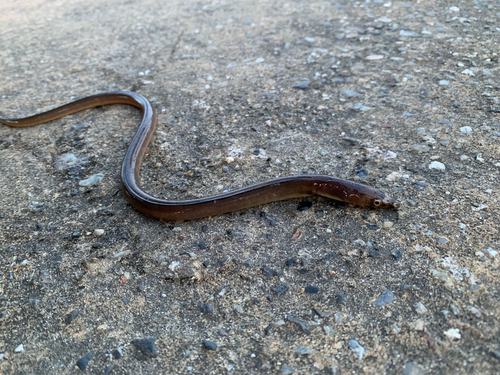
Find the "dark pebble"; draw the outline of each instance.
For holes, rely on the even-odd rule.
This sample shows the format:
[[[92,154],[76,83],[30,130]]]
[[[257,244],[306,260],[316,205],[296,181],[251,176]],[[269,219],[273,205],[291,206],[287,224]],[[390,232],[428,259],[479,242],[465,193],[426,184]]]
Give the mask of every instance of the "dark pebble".
[[[303,332],[307,334],[310,334],[311,332],[310,330],[305,323],[291,316],[287,316],[287,318],[286,319],[291,322],[298,325]]]
[[[74,189],[71,194],[72,196],[76,196],[79,192],[79,190],[78,189]]]
[[[265,328],[264,333],[266,336],[268,335],[272,327],[272,324],[270,324]]]
[[[266,297],[270,302],[273,302],[274,301],[274,297],[271,295],[270,295]]]
[[[299,270],[300,274],[305,274],[309,272],[310,271],[306,268],[303,268]]]
[[[368,173],[369,172],[365,169],[356,169],[355,172],[358,176],[359,177],[363,179],[365,179],[367,177]]]
[[[341,139],[354,145],[355,144],[358,142],[358,139],[349,137],[342,137]]]
[[[62,256],[58,255],[55,257],[55,261],[58,262],[62,262],[63,260]]]
[[[222,124],[222,120],[218,118],[216,118],[215,123],[215,124],[220,125]]]
[[[302,201],[304,202],[300,202],[298,207],[297,210],[298,211],[305,211],[311,208],[313,204],[312,202],[308,201]]]
[[[202,232],[207,232],[208,230],[208,226],[204,225],[206,226],[202,226]]]
[[[325,260],[336,259],[337,256],[335,252],[332,251],[330,252],[323,257],[322,260]]]
[[[336,295],[336,297],[337,303],[341,305],[345,305],[347,301],[347,296],[344,294],[340,293]]]
[[[283,294],[285,292],[289,289],[289,285],[286,281],[285,283],[277,285],[276,287],[272,289],[275,293],[279,294]]]
[[[203,340],[202,342],[203,346],[206,350],[210,350],[213,351],[217,350],[217,346],[216,344],[211,342],[207,340]]]
[[[379,227],[374,225],[367,225],[367,228],[370,230],[375,231],[379,230]]]
[[[205,304],[201,309],[202,313],[208,314],[212,314],[213,313],[213,309],[211,305],[209,304]]]
[[[103,243],[99,242],[97,242],[93,244],[92,245],[91,247],[95,249],[103,247]]]
[[[391,256],[397,261],[401,259],[403,255],[403,252],[401,250],[397,249],[396,250],[392,250],[391,252]]]
[[[275,225],[279,222],[272,217],[267,215],[264,215],[267,220],[268,220],[273,227]]]
[[[128,305],[130,302],[130,300],[125,297],[123,297],[122,300],[125,305]]]
[[[414,182],[414,184],[422,187],[426,187],[430,184],[424,182],[418,181],[416,182]]]
[[[492,353],[492,354],[495,358],[500,360],[500,350],[496,350],[490,353]]]
[[[152,338],[146,338],[144,339],[134,339],[133,342],[137,349],[138,349],[145,355],[153,358],[158,356],[158,351],[157,347],[155,343],[156,339]]]
[[[409,284],[401,284],[400,287],[400,291],[408,290],[409,289],[413,289],[413,287]]]
[[[112,372],[113,368],[113,365],[108,365],[110,366],[106,367],[104,374],[104,375],[108,375]]]
[[[220,265],[222,266],[226,263],[229,258],[229,256],[227,256],[223,257],[220,261]]]
[[[460,103],[459,103],[455,101],[454,103],[453,101],[453,107],[457,108],[460,107]]]
[[[394,301],[394,294],[390,291],[386,289],[382,294],[378,296],[376,300],[374,301],[374,305],[378,307],[381,307]]]
[[[309,286],[305,287],[305,293],[311,294],[315,294],[319,292],[319,288],[315,286]]]
[[[293,86],[293,88],[301,89],[303,90],[307,89],[310,83],[311,82],[306,80],[298,84]]]
[[[72,232],[72,237],[77,238],[81,236],[81,232],[74,232],[73,234]]]
[[[345,234],[346,233],[342,230],[338,228],[337,228],[333,231],[335,231],[335,233],[341,236],[344,236]]]
[[[79,313],[79,309],[76,309],[72,311],[66,316],[65,321],[66,324],[70,324],[78,315]]]
[[[372,248],[369,252],[369,256],[372,257],[380,257],[380,251],[373,249]]]
[[[119,359],[123,357],[123,353],[122,348],[118,348],[114,350],[113,349],[112,353],[111,353],[114,359]]]
[[[83,357],[82,357],[76,362],[76,366],[82,371],[85,371],[93,355],[92,352],[89,352],[88,354]]]
[[[275,276],[279,276],[280,274],[279,272],[275,270],[268,267],[263,267],[262,270],[263,274],[267,277],[269,278],[273,278]]]
[[[317,219],[320,219],[324,217],[324,212],[325,211],[322,210],[318,211],[318,212],[316,216]]]
[[[206,249],[206,244],[204,242],[200,242],[199,244],[198,242],[198,247],[202,250]]]
[[[43,229],[44,228],[46,224],[44,223],[38,223],[37,226],[38,229]]]
[[[296,265],[297,265],[297,260],[293,258],[286,260],[285,265],[288,267],[292,267]]]

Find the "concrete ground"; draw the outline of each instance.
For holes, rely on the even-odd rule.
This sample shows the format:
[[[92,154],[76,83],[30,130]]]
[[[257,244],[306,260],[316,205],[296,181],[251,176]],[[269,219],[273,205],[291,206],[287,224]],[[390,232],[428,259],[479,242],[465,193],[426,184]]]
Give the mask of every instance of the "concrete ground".
[[[107,91],[132,90],[147,97],[158,112],[158,128],[142,167],[143,188],[152,195],[177,199],[201,197],[277,177],[305,173],[333,175],[380,188],[402,203],[398,211],[367,209],[318,198],[289,200],[206,219],[182,222],[161,221],[146,216],[129,206],[120,188],[120,164],[142,116],[137,109],[118,105],[93,109],[42,125],[23,129],[0,127],[0,374],[76,374],[83,368],[89,374],[433,374],[495,374],[500,370],[500,234],[500,118],[498,62],[500,3],[492,0],[242,1],[25,0],[0,3],[0,112],[3,117],[26,117],[89,95]],[[85,188],[78,183],[98,173],[103,181]]]

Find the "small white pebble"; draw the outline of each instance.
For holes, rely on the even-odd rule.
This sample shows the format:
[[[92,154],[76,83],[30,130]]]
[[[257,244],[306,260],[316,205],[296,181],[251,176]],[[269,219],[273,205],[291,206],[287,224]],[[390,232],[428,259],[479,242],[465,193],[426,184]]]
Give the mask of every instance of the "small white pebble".
[[[19,346],[15,348],[15,352],[18,353],[22,352],[24,351],[24,347],[23,344],[20,344]]]
[[[394,223],[390,221],[384,221],[383,225],[384,229],[391,229],[393,227]]]
[[[444,164],[440,162],[434,161],[429,164],[429,169],[434,169],[444,171],[446,168]]]
[[[95,236],[100,236],[104,234],[104,230],[102,229],[95,229],[93,233],[94,233]]]
[[[472,132],[472,128],[469,126],[463,126],[465,127],[460,127],[460,131],[465,134],[470,134]]]
[[[461,155],[460,158],[461,161],[464,161],[468,159],[469,157],[466,155]]]
[[[387,176],[386,179],[388,181],[394,181],[400,178],[403,175],[399,172],[393,172]]]
[[[461,338],[461,335],[458,328],[452,328],[444,332],[444,335],[448,337],[448,338],[452,340],[457,339],[457,340]]]

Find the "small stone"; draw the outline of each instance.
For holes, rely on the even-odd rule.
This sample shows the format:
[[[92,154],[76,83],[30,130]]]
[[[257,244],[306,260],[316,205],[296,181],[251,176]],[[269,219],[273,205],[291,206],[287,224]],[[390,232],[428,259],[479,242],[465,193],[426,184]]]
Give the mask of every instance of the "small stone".
[[[394,294],[390,291],[386,289],[382,294],[380,294],[374,302],[374,305],[378,307],[381,307],[393,302],[394,298]]]
[[[79,309],[76,309],[72,311],[66,316],[65,321],[66,324],[70,324],[78,315],[79,313]]]
[[[364,58],[367,60],[372,61],[376,60],[380,60],[384,58],[384,55],[370,55]]]
[[[76,362],[76,366],[82,371],[85,371],[89,363],[93,356],[92,352],[89,352],[88,354],[82,357]]]
[[[302,345],[300,345],[296,348],[295,353],[296,353],[304,355],[308,355],[313,354],[312,348],[311,350],[310,347]]]
[[[336,297],[337,303],[341,305],[345,305],[347,301],[347,296],[344,294],[340,293],[336,295]]]
[[[365,169],[356,169],[355,172],[358,176],[359,177],[363,179],[365,179],[367,177],[368,173],[369,172]]]
[[[291,316],[287,316],[287,318],[286,319],[291,322],[298,325],[303,332],[307,334],[311,334],[311,332],[310,330],[305,323]]]
[[[211,314],[213,313],[213,309],[211,305],[210,304],[206,304],[202,306],[201,311],[202,313],[207,314]]]
[[[104,375],[109,375],[112,371],[114,366],[112,365],[108,365],[110,366],[107,366],[105,370]]]
[[[440,80],[439,83],[439,85],[445,86],[449,85],[449,81],[445,80]]]
[[[401,259],[403,255],[403,252],[401,250],[397,249],[396,250],[392,250],[391,252],[391,256],[397,261]]]
[[[279,294],[283,294],[285,292],[289,289],[289,285],[286,281],[285,283],[278,285],[272,289],[275,293]]]
[[[284,365],[281,372],[283,375],[292,374],[296,371],[291,367]]]
[[[17,347],[16,347],[14,351],[17,353],[20,353],[24,351],[24,346],[25,345],[21,344]]]
[[[260,57],[256,59],[255,62],[256,63],[260,63],[264,61],[265,59]]]
[[[428,169],[434,169],[442,171],[444,171],[446,168],[444,164],[440,162],[434,161],[430,163],[428,167],[430,168]]]
[[[343,89],[342,91],[341,89],[341,94],[349,98],[355,97],[359,97],[360,95],[360,94],[354,91],[349,90],[345,89]]]
[[[123,353],[122,348],[118,348],[114,350],[113,349],[112,353],[111,353],[114,359],[119,359],[123,357]]]
[[[360,361],[361,361],[366,352],[365,348],[360,345],[356,340],[352,339],[348,341],[348,346],[358,357]]]
[[[465,127],[460,127],[460,131],[465,134],[470,134],[472,132],[472,128],[469,126],[463,126]]]
[[[458,328],[452,328],[444,332],[444,335],[450,339],[451,340],[459,340],[461,337],[461,335]]]
[[[285,265],[288,267],[292,267],[297,265],[297,260],[293,258],[292,258],[290,259],[289,259],[285,261]]]
[[[422,315],[427,313],[428,311],[428,310],[422,303],[418,302],[414,304],[414,306],[416,310],[417,314]]]
[[[390,221],[384,221],[383,226],[384,229],[391,229],[393,227],[394,223]]]
[[[104,234],[104,230],[102,229],[95,229],[93,233],[96,236],[102,236]]]
[[[272,269],[269,267],[263,267],[262,269],[262,273],[268,278],[272,278],[276,276],[279,276],[280,274],[281,273],[276,270]]]
[[[84,180],[81,180],[79,183],[80,186],[87,187],[93,186],[101,182],[102,182],[103,178],[104,178],[104,174],[100,173],[93,175],[88,178]]]
[[[217,350],[217,346],[216,344],[211,342],[207,340],[203,340],[202,343],[203,347],[207,350],[211,351],[215,351]]]
[[[406,363],[405,366],[402,371],[402,375],[423,375],[424,373],[422,369],[417,366],[412,364],[413,363]]]
[[[326,334],[329,335],[335,335],[336,333],[336,331],[330,327],[328,326],[323,326],[323,328]]]
[[[135,339],[134,338],[133,343],[136,347],[138,349],[144,354],[149,357],[154,358],[158,356],[158,351],[157,347],[155,343],[156,339],[154,338],[146,338],[144,339]]]
[[[293,88],[301,89],[303,90],[307,89],[310,83],[310,81],[306,80],[298,84],[293,86]]]
[[[455,12],[460,12],[460,8],[459,8],[455,6],[451,6],[449,9],[450,11]]]
[[[315,286],[306,286],[304,292],[305,290],[305,293],[311,294],[315,294],[319,292],[319,288]]]

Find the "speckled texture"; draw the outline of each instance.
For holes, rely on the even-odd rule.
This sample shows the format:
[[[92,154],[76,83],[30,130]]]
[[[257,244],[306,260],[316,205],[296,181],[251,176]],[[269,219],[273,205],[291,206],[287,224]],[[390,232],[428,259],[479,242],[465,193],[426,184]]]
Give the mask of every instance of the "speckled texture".
[[[30,115],[102,91],[133,90],[149,98],[159,114],[159,128],[143,164],[143,186],[149,193],[174,199],[202,196],[280,176],[307,173],[329,174],[379,187],[403,203],[398,212],[369,210],[317,199],[287,201],[202,220],[183,222],[164,222],[141,215],[127,204],[120,189],[119,174],[121,161],[141,117],[134,108],[115,106],[86,111],[45,125],[23,129],[0,128],[0,374],[72,374],[79,359],[92,352],[86,374],[101,374],[112,364],[112,374],[251,374],[431,373],[435,374],[496,373],[499,367],[499,222],[500,140],[498,56],[500,5],[495,1],[437,1],[305,2],[259,1],[224,2],[55,0],[0,3],[0,114],[10,118]],[[149,338],[156,338],[157,356],[145,355],[132,342]],[[81,187],[78,182],[101,172],[105,178],[95,186]],[[111,359],[118,348],[124,357]],[[208,351],[203,341],[217,345]]]

